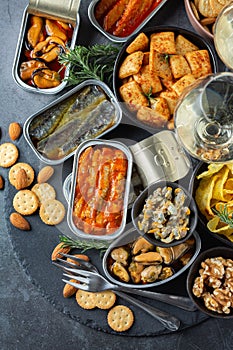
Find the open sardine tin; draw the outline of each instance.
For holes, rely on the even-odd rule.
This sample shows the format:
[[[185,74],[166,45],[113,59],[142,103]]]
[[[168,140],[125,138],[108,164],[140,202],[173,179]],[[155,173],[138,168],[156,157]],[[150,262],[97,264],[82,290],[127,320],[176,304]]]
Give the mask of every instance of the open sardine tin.
[[[93,139],[82,143],[75,152],[72,171],[68,202],[67,221],[70,228],[75,235],[81,239],[88,240],[112,241],[121,235],[125,228],[127,215],[129,194],[131,185],[132,163],[132,156],[129,148],[119,141],[111,140],[99,140]],[[86,232],[75,224],[75,217],[77,218],[77,212],[75,216],[73,214],[74,210],[74,204],[78,202],[78,213],[80,213],[80,219],[87,216],[82,216],[81,213],[85,213],[85,206],[82,212],[79,211],[81,207],[81,201],[78,201],[77,196],[86,198],[87,194],[90,195],[90,202],[85,202],[90,204],[89,209],[96,210],[99,216],[103,213],[102,208],[108,208],[103,210],[113,215],[112,218],[117,218],[119,211],[115,210],[114,203],[116,204],[119,198],[115,197],[111,202],[109,192],[112,192],[108,188],[108,197],[102,201],[103,196],[101,191],[105,191],[105,187],[102,188],[98,187],[100,183],[99,181],[97,185],[97,189],[94,185],[94,190],[97,193],[101,193],[101,199],[99,196],[95,197],[95,204],[93,204],[93,197],[89,192],[85,192],[84,185],[79,191],[79,180],[81,183],[80,175],[85,176],[85,183],[87,183],[86,169],[89,169],[88,176],[93,176],[95,166],[88,166],[88,162],[85,157],[86,153],[90,150],[93,152],[89,159],[99,169],[104,169],[110,163],[110,167],[114,167],[114,159],[102,158],[102,164],[101,161],[101,157],[107,156],[109,149],[124,155],[124,160],[127,167],[124,178],[122,177],[121,183],[114,182],[110,182],[110,179],[112,179],[113,171],[110,176],[104,180],[110,183],[111,189],[115,184],[117,187],[118,193],[121,199],[121,219],[115,227],[110,233],[104,229],[100,231],[96,230],[91,233]],[[98,226],[100,222],[97,219],[97,215],[96,213],[94,227]],[[117,173],[119,176],[119,164],[115,163]],[[98,177],[100,182],[101,171],[98,171]],[[88,183],[88,191],[89,191],[92,186]],[[117,155],[116,159],[121,159]],[[97,157],[93,160],[92,156]],[[82,165],[81,161],[85,163]],[[100,188],[101,192],[98,192]]]
[[[44,94],[55,94],[64,89],[67,83],[66,78],[69,74],[69,66],[65,67],[61,71],[61,67],[58,63],[57,59],[47,63],[48,62],[41,62],[39,69],[43,69],[43,63],[52,71],[57,73],[52,76],[57,78],[57,74],[59,74],[61,79],[59,85],[52,87],[47,87],[45,88],[34,86],[31,81],[32,79],[23,80],[20,75],[20,65],[30,59],[30,57],[26,57],[26,55],[30,56],[32,48],[28,49],[27,38],[27,34],[31,24],[31,16],[39,16],[43,21],[47,20],[56,20],[68,25],[72,28],[70,36],[65,44],[66,47],[73,49],[75,45],[80,23],[80,19],[78,11],[79,9],[80,0],[68,0],[64,2],[63,0],[56,0],[56,2],[52,2],[47,0],[29,0],[29,4],[25,9],[23,15],[17,44],[15,54],[12,70],[12,75],[17,85],[29,92],[32,92]],[[46,41],[48,37],[45,36],[42,41]],[[58,41],[58,47],[63,47]],[[41,60],[36,58],[38,62]],[[49,46],[52,47],[53,44]],[[57,72],[62,72],[62,74]]]
[[[90,4],[88,8],[88,15],[89,19],[93,26],[99,30],[103,35],[113,42],[119,43],[123,43],[127,41],[131,36],[137,33],[142,30],[142,29],[156,14],[160,9],[169,0],[159,0],[161,1],[156,0],[152,3],[152,7],[154,6],[153,10],[147,12],[146,16],[142,15],[141,20],[136,24],[134,30],[129,34],[124,35],[126,36],[120,36],[112,34],[104,29],[103,27],[97,19],[96,14],[96,10],[99,5],[100,5],[101,1],[102,0],[93,0]],[[147,6],[146,5],[146,0],[142,1],[141,2],[139,11],[140,10],[141,11],[143,5]],[[117,14],[118,16],[119,11],[119,7],[118,5]],[[128,18],[127,20],[127,24],[129,24],[130,20]],[[139,12],[134,15],[136,15],[140,12],[138,11]],[[109,8],[112,9],[112,7]],[[112,12],[111,15],[112,17]]]
[[[122,112],[111,89],[103,82],[94,79],[90,79],[78,85],[61,96],[57,99],[28,118],[24,124],[23,129],[24,136],[29,145],[41,162],[51,165],[57,165],[62,163],[73,155],[78,146],[85,140],[102,137],[116,127],[120,122],[122,118]]]

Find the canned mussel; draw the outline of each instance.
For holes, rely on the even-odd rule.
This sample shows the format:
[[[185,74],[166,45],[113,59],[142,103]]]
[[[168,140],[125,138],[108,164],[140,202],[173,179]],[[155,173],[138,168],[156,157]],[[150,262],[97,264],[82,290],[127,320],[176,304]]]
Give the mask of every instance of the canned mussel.
[[[113,94],[106,84],[96,80],[87,80],[68,92],[51,104],[34,115],[28,118],[24,125],[24,136],[40,160],[46,163],[55,164],[61,163],[72,155],[76,149],[83,141],[102,136],[117,126],[121,120],[122,114]]]
[[[69,73],[69,68],[60,64],[59,59],[59,55],[66,52],[68,48],[73,48],[76,41],[79,24],[79,16],[76,12],[76,17],[74,21],[68,20],[54,16],[48,16],[42,12],[41,16],[39,10],[35,14],[30,12],[32,7],[28,6],[24,12],[18,43],[16,50],[12,73],[14,79],[18,85],[28,91],[49,94],[57,93],[65,87],[66,83],[65,79]]]
[[[132,163],[132,158],[131,153],[125,145],[118,141],[100,140],[93,139],[84,142],[80,145],[75,154],[72,173],[71,188],[69,199],[69,206],[67,216],[67,221],[70,228],[79,238],[86,239],[105,240],[110,241],[116,238],[123,232],[126,221],[130,185],[131,181]]]

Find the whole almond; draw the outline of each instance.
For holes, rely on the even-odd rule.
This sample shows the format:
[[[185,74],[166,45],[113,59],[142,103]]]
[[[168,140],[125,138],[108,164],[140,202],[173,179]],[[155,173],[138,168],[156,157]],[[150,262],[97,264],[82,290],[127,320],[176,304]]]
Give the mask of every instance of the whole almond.
[[[0,174],[0,189],[1,191],[4,187],[4,180],[2,176]]]
[[[16,174],[15,177],[15,187],[18,191],[19,190],[26,188],[28,185],[28,180],[26,171],[23,169],[19,169]]]
[[[64,298],[68,298],[75,294],[77,290],[77,288],[67,283],[66,283],[63,289],[63,296]],[[77,283],[79,282],[74,279],[70,279],[71,282]]]
[[[43,183],[48,181],[51,176],[52,176],[54,172],[54,168],[51,166],[46,166],[42,168],[39,172],[37,178],[37,182],[39,183]]]
[[[54,249],[51,256],[52,261],[55,261],[59,256],[59,258],[63,258],[63,256],[58,253],[63,253],[67,254],[72,249],[68,246],[67,245],[66,247],[64,242],[60,242]]]
[[[19,123],[15,122],[14,122],[9,125],[9,131],[8,129],[9,135],[12,141],[14,141],[18,139],[21,133],[21,127]]]
[[[30,223],[20,214],[15,212],[12,212],[10,216],[10,221],[12,225],[21,230],[28,231],[31,229]]]

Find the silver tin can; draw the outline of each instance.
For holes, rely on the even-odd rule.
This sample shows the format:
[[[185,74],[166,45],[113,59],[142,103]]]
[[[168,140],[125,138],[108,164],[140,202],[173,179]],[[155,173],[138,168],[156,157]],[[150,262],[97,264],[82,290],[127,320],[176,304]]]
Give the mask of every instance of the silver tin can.
[[[13,64],[12,71],[12,75],[17,85],[27,91],[30,92],[45,94],[54,94],[58,93],[64,89],[67,83],[65,79],[69,74],[69,67],[66,67],[64,77],[59,85],[55,87],[49,88],[37,88],[39,87],[29,85],[21,79],[19,71],[20,70],[20,66],[23,60],[24,55],[23,52],[30,18],[31,15],[30,10],[28,5],[24,11],[23,15],[17,44]],[[73,49],[75,45],[79,28],[80,20],[79,14],[77,11],[76,16],[76,21],[71,23],[73,27],[73,34],[69,46],[70,49]]]
[[[123,37],[116,36],[109,33],[103,29],[103,28],[97,20],[95,16],[95,9],[96,5],[101,1],[99,0],[93,0],[90,4],[88,8],[88,15],[89,19],[93,26],[99,30],[102,34],[110,40],[117,43],[123,43],[127,41],[131,36],[137,33],[142,30],[142,29],[160,9],[169,0],[161,0],[154,10],[152,10],[149,14],[136,28],[130,35]]]
[[[133,155],[133,158],[144,187],[145,188],[155,182],[162,180],[166,180],[174,182],[182,178],[187,174],[191,167],[191,162],[188,157],[182,149],[177,140],[174,132],[169,130],[165,130],[157,133],[131,146],[130,149]]]
[[[103,140],[98,140],[94,139],[94,140],[85,141],[79,146],[75,153],[73,164],[71,183],[69,194],[68,208],[67,215],[67,222],[70,228],[74,234],[78,237],[82,239],[89,240],[111,241],[115,239],[121,235],[125,227],[127,214],[129,193],[131,184],[132,162],[132,156],[130,151],[127,146],[122,143],[117,141]],[[122,196],[123,203],[121,224],[114,232],[106,234],[96,234],[86,233],[77,227],[74,222],[74,218],[73,211],[76,193],[76,189],[78,177],[79,161],[81,155],[88,147],[107,148],[111,148],[119,150],[123,152],[127,161],[127,168],[125,180],[124,185],[124,192]],[[106,206],[111,205],[110,201],[106,199]],[[96,161],[98,162],[98,158]]]
[[[107,129],[95,137],[97,138],[102,137],[117,126],[120,122],[122,118],[122,112],[116,99],[112,91],[105,83],[98,80],[90,79],[78,85],[74,88],[63,95],[31,116],[27,119],[23,126],[23,133],[26,140],[36,155],[39,159],[41,161],[47,164],[54,165],[60,164],[72,156],[75,152],[75,150],[81,142],[79,142],[74,150],[68,154],[63,156],[59,159],[52,159],[47,156],[38,150],[33,139],[32,133],[31,131],[32,123],[36,123],[39,119],[43,121],[45,120],[45,114],[48,115],[50,111],[53,111],[53,115],[51,115],[51,118],[54,117],[57,107],[59,113],[60,113],[58,108],[63,104],[70,98],[75,99],[75,96],[79,94],[84,88],[91,86],[96,86],[102,90],[106,96],[106,99],[111,103],[114,108],[114,121],[112,125]],[[94,125],[89,125],[89,128],[92,129]],[[70,128],[70,132],[74,131]],[[87,137],[88,140],[92,137]],[[44,127],[42,123],[41,128]],[[47,120],[50,122],[50,119]]]

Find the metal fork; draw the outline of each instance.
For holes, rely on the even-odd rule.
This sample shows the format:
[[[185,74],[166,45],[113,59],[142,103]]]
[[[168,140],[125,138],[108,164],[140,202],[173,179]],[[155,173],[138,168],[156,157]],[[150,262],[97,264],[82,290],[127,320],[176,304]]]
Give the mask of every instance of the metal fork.
[[[116,289],[114,285],[110,283],[102,276],[98,273],[85,270],[81,268],[70,268],[55,262],[52,263],[69,273],[64,273],[64,276],[69,277],[69,279],[74,279],[82,283],[76,283],[69,280],[62,279],[62,281],[71,285],[78,289],[81,289],[86,291],[97,292],[105,290],[114,290],[115,294],[122,298],[126,300],[130,303],[141,309],[149,314],[162,324],[163,326],[171,331],[175,331],[179,329],[180,325],[180,320],[174,316],[170,314],[158,309],[153,307],[122,292]]]
[[[195,311],[196,307],[193,303],[188,297],[178,296],[170,294],[166,294],[157,292],[154,292],[143,290],[114,285],[112,283],[112,289],[117,290],[115,289],[131,294],[137,295],[158,301],[160,301],[170,305],[172,305],[187,311]],[[84,260],[77,257],[69,254],[61,253],[64,257],[70,258],[77,261],[83,268],[88,270],[92,272],[99,273],[99,272],[95,265],[94,265],[90,262],[84,261]],[[56,259],[58,260],[64,263],[64,262],[71,267],[77,267],[77,265],[62,259]],[[107,283],[111,283],[109,282],[106,280]]]

